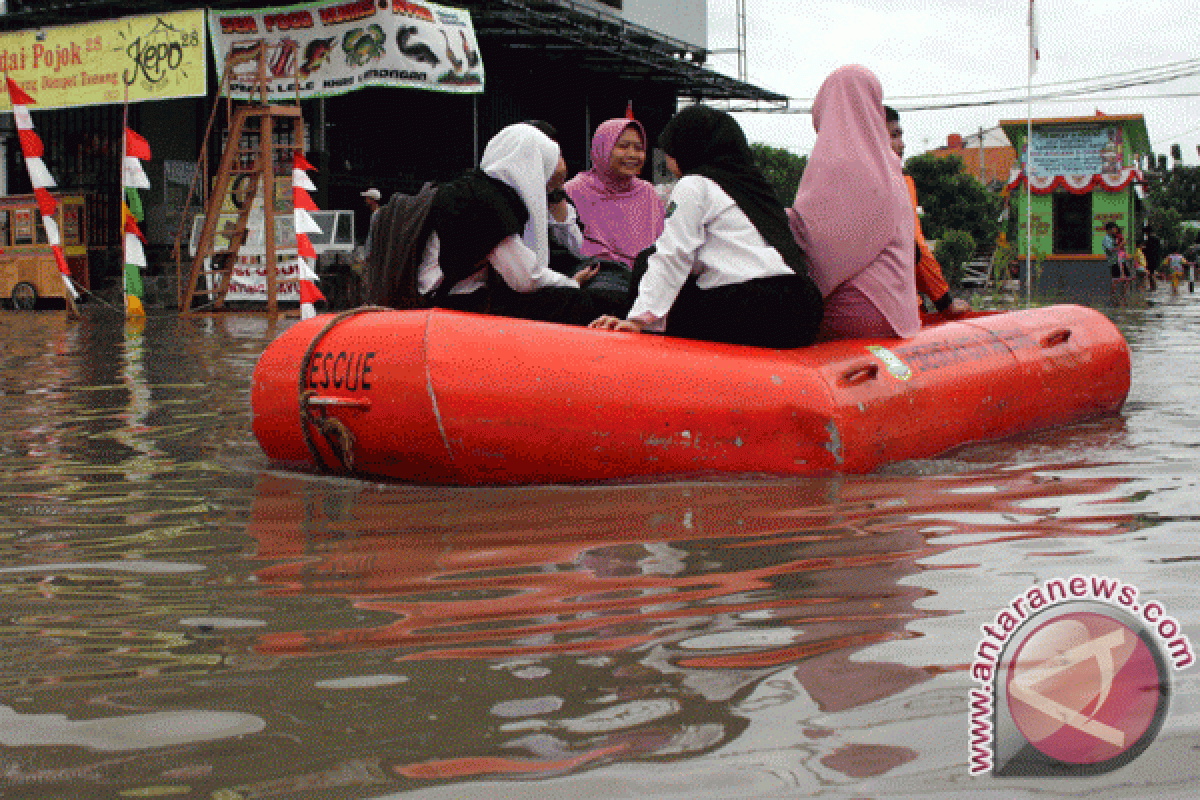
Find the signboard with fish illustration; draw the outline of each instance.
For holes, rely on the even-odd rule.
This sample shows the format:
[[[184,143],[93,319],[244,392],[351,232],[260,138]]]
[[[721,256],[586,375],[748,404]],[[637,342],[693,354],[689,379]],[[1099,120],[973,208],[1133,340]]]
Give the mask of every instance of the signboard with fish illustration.
[[[431,3],[402,0],[378,3],[374,0],[316,2],[275,8],[208,11],[209,27],[217,65],[222,68],[228,54],[266,41],[269,53],[270,94],[303,98],[338,95],[366,87],[397,87],[461,93],[483,93],[484,69],[469,11]],[[254,65],[250,63],[244,79],[231,81],[232,96],[249,96]]]

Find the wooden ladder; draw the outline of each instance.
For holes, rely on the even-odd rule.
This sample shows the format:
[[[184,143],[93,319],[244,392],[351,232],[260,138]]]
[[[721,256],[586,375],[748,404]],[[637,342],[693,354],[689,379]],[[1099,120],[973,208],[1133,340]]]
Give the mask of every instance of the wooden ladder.
[[[267,43],[259,41],[255,46],[231,53],[227,58],[219,97],[225,97],[229,128],[211,193],[205,205],[204,220],[194,255],[185,276],[181,266],[182,238],[190,233],[188,207],[207,169],[198,169],[183,213],[174,249],[180,276],[180,313],[186,315],[223,309],[240,250],[246,245],[251,231],[251,216],[261,192],[262,233],[268,314],[277,313],[279,231],[275,222],[279,216],[291,223],[292,205],[290,190],[281,205],[276,178],[281,175],[292,176],[293,154],[304,147],[303,117],[299,105],[280,105],[267,103]],[[251,61],[255,64],[250,101],[234,109],[229,93],[237,68]],[[208,143],[221,105],[219,99],[210,119],[200,163],[206,165]],[[228,219],[227,200],[238,210],[232,225]],[[299,84],[293,60],[293,85]],[[224,212],[226,225],[217,230]],[[284,232],[294,230],[289,223]],[[218,234],[226,241],[218,243]]]

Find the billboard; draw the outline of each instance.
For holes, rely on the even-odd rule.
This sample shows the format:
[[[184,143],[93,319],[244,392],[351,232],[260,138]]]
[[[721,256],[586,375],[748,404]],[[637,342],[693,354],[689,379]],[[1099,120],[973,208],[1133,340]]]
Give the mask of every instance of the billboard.
[[[0,65],[15,82],[36,100],[35,109],[60,108],[125,102],[127,91],[130,102],[206,95],[207,71],[204,12],[197,10],[132,17],[0,34]],[[11,110],[7,93],[0,93],[0,110]]]
[[[1032,176],[1045,177],[1065,175],[1091,175],[1119,173],[1124,166],[1124,146],[1121,125],[1105,126],[1056,126],[1034,127],[1032,138]]]
[[[267,48],[268,95],[306,98],[336,95],[367,87],[415,88],[454,93],[482,93],[484,86],[484,69],[469,12],[433,3],[404,0],[378,3],[374,0],[324,1],[282,7],[209,11],[209,25],[218,72],[223,73],[227,55],[248,52],[262,44]],[[238,67],[230,95],[244,98],[252,92],[255,61]]]

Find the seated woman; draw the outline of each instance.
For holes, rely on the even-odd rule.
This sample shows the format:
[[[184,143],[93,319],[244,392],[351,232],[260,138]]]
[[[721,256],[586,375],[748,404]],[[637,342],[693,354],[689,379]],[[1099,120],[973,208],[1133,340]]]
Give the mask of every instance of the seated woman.
[[[592,139],[590,170],[579,174],[565,184],[565,189],[576,209],[583,229],[582,255],[625,268],[604,269],[590,287],[589,291],[603,290],[628,293],[633,263],[639,253],[653,244],[664,229],[664,205],[653,185],[639,177],[646,160],[646,135],[641,123],[625,118],[607,120],[598,127]]]
[[[548,185],[550,268],[569,276],[573,275],[581,269],[581,262],[587,259],[584,253],[584,240],[575,206],[570,202],[568,194],[564,187],[568,173],[566,162],[561,160],[559,166]],[[554,126],[544,120],[532,119],[525,121],[558,144],[558,132]],[[592,279],[585,288],[591,290],[595,283]]]
[[[806,260],[792,236],[784,210],[773,189],[756,166],[743,132],[731,115],[698,105],[678,113],[665,127],[660,142],[668,158],[668,166],[680,179],[674,190],[664,230],[654,246],[638,259],[645,267],[634,304],[624,321],[608,315],[593,322],[591,327],[624,331],[665,331],[669,335],[735,344],[782,348],[811,344],[820,325],[822,304],[820,293],[807,272]]]
[[[595,275],[595,267],[581,270],[572,278],[549,269],[547,190],[557,170],[565,171],[558,145],[528,123],[504,127],[486,146],[478,169],[438,188],[428,215],[431,232],[417,275],[417,290],[430,304],[448,308],[572,324],[585,324],[607,309],[579,288]]]
[[[825,311],[821,339],[868,337],[912,337],[920,328],[914,272],[915,217],[899,159],[891,148],[882,99],[882,87],[874,74],[862,66],[845,66],[833,72],[823,83],[813,103],[813,123],[818,135],[789,214],[795,238],[810,260],[812,275],[825,299]]]

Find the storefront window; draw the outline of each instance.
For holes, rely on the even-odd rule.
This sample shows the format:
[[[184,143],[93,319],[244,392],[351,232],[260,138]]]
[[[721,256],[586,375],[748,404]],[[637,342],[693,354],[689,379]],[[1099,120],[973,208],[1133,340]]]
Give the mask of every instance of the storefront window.
[[[82,209],[81,205],[63,205],[63,228],[62,235],[64,246],[77,246],[82,244],[82,229],[80,217]]]
[[[1092,193],[1078,195],[1063,191],[1053,194],[1053,249],[1055,254],[1090,254],[1092,246]]]
[[[19,246],[33,244],[34,238],[34,213],[31,208],[16,209],[13,213],[13,245]]]

